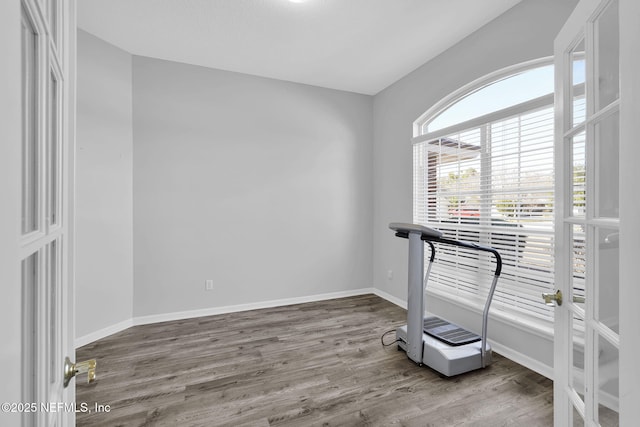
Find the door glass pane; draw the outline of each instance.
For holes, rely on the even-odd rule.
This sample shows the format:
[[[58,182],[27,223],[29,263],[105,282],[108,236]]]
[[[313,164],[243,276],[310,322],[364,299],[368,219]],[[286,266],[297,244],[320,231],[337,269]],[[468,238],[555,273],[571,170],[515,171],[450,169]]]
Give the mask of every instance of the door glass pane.
[[[22,142],[22,234],[38,230],[39,205],[38,201],[39,187],[39,150],[37,130],[37,35],[23,10],[22,23]]]
[[[608,341],[602,337],[598,337],[596,344],[597,345],[598,387],[598,418],[601,426],[619,426],[618,414],[619,380],[619,353],[617,348]]]
[[[595,160],[597,173],[595,189],[596,207],[596,217],[600,217],[619,218],[619,113],[616,113],[606,117],[595,125],[595,142],[596,156]]]
[[[583,427],[585,424],[583,419],[579,412],[577,411],[575,407],[573,407],[573,418],[572,425],[575,427]]]
[[[39,257],[37,252],[22,261],[21,268],[22,296],[23,314],[23,330],[25,334],[23,352],[25,356],[25,361],[24,365],[26,382],[25,389],[27,393],[32,393],[36,388],[36,377],[37,373],[35,367],[37,366],[35,357],[37,353],[37,319],[39,271]],[[32,395],[24,397],[34,402]]]
[[[584,399],[585,391],[585,325],[583,317],[573,312],[571,324],[572,350],[572,372],[569,383],[572,388]],[[572,252],[571,298],[585,298],[586,259],[586,244],[584,227],[580,225],[573,225],[571,232],[573,245]],[[579,305],[584,309],[584,304]]]
[[[59,4],[58,0],[49,0],[49,6],[48,4],[49,12],[49,26],[53,41],[56,46],[59,46],[58,39],[58,12]]]
[[[596,75],[594,81],[596,86],[595,95],[596,112],[600,110],[619,98],[619,42],[618,1],[614,0],[595,21],[596,36],[595,40],[596,64]]]
[[[47,294],[48,316],[48,331],[49,365],[49,375],[50,383],[56,383],[62,362],[59,359],[59,350],[58,346],[59,340],[58,331],[61,325],[59,320],[60,314],[58,308],[60,304],[59,279],[59,257],[57,241],[54,240],[49,246],[49,274],[47,286],[48,296]]]
[[[584,39],[572,50],[571,55],[572,66],[571,77],[571,87],[572,101],[572,128],[585,121],[586,113],[585,80],[586,75],[585,66],[585,48]]]
[[[48,135],[49,185],[48,191],[49,209],[49,224],[54,225],[58,223],[58,210],[60,205],[59,200],[60,195],[59,188],[59,181],[58,177],[59,173],[60,149],[59,132],[59,125],[60,121],[58,80],[53,72],[50,72],[49,87],[49,98]]]
[[[573,361],[572,365],[573,367],[570,382],[571,387],[584,399],[585,391],[585,371],[584,322],[582,318],[574,314],[572,320],[572,332],[573,350],[572,357]]]
[[[572,225],[572,278],[571,276],[572,285],[571,289],[572,293],[572,300],[580,298],[585,298],[586,259],[586,239],[584,227],[581,225]]]
[[[572,216],[581,218],[585,217],[586,207],[586,152],[585,133],[582,132],[573,137],[572,144],[572,201]]]
[[[596,310],[596,318],[617,333],[619,332],[619,233],[617,229],[602,228],[597,231],[596,261],[598,280],[599,283]]]

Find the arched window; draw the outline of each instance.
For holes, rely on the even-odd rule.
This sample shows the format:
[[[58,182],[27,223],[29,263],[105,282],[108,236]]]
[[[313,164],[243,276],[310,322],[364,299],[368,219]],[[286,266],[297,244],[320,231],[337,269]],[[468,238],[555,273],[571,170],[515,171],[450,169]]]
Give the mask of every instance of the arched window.
[[[541,302],[541,293],[553,290],[554,150],[554,121],[553,66],[550,58],[519,65],[494,73],[470,84],[448,96],[414,122],[414,222],[439,228],[447,237],[480,243],[497,248],[503,257],[504,266],[492,307],[530,318],[552,320],[553,312]],[[437,250],[438,258],[430,276],[428,291],[463,304],[475,304],[484,300],[489,283],[486,276],[493,270],[492,259],[471,251],[443,247]]]

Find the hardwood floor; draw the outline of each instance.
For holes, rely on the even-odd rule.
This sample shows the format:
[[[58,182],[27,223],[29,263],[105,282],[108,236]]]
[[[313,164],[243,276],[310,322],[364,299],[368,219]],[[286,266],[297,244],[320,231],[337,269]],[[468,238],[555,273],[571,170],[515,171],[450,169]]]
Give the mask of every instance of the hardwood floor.
[[[133,327],[78,349],[77,360],[97,358],[97,382],[87,385],[81,376],[76,383],[77,403],[85,402],[92,413],[77,413],[77,426],[455,426],[552,426],[552,381],[494,353],[494,363],[485,369],[447,379],[428,368],[415,365],[396,346],[382,347],[379,337],[386,331],[405,323],[406,311],[374,295],[366,295],[339,299]],[[95,404],[110,406],[110,412],[94,412]]]

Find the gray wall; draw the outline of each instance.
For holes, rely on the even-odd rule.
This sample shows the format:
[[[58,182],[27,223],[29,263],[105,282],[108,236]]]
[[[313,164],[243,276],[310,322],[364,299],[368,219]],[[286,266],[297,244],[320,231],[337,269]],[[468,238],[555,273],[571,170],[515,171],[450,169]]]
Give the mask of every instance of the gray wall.
[[[133,231],[132,168],[133,150],[132,127],[132,59],[131,55],[79,29],[78,33],[77,92],[76,235],[76,337],[80,337],[131,319],[133,311]]]
[[[372,287],[372,97],[135,56],[133,60],[134,140],[134,317],[355,290]],[[214,280],[214,291],[205,291],[205,279]]]
[[[553,55],[553,39],[577,2],[573,0],[525,0],[501,16],[375,96],[374,105],[374,209],[373,229],[374,247],[373,271],[374,287],[402,300],[407,300],[407,248],[406,241],[396,238],[388,228],[390,222],[410,222],[412,218],[412,149],[410,141],[413,135],[413,122],[428,109],[451,92],[491,72],[529,60]],[[431,298],[430,310],[463,323],[478,324],[478,316],[474,315],[469,319],[462,319],[466,314],[454,312],[454,308]],[[546,365],[550,366],[552,362],[552,351],[544,350],[542,356]],[[388,279],[387,270],[393,270],[393,279]]]

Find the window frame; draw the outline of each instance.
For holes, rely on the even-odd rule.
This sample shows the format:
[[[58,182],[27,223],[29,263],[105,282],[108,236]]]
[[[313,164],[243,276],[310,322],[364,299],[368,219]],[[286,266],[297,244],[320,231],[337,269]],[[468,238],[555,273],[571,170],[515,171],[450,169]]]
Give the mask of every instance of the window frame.
[[[488,124],[533,111],[554,106],[554,92],[518,104],[495,111],[443,128],[428,132],[424,132],[429,122],[435,119],[446,110],[464,98],[492,84],[520,73],[544,66],[553,65],[553,57],[545,57],[507,67],[493,72],[471,82],[448,95],[431,107],[413,123],[412,146],[446,137],[452,134]],[[550,312],[550,318],[546,319],[532,313],[528,314],[521,310],[512,310],[501,305],[498,310],[492,310],[492,316],[496,316],[517,324],[529,331],[534,331],[543,336],[549,336],[553,334],[553,311]],[[481,311],[483,303],[484,294],[479,287],[477,298],[468,298],[437,288],[427,286],[428,293],[455,305],[476,311]],[[417,199],[416,194],[416,187],[413,191],[413,213],[415,221]],[[417,173],[414,169],[414,186]],[[414,162],[417,160],[413,154]]]
[[[415,120],[413,126],[413,138],[412,142],[415,144],[415,138],[445,130],[441,129],[423,134],[422,127],[434,119],[444,111],[463,98],[492,84],[516,74],[527,71],[532,69],[554,64],[552,55],[528,61],[503,68],[485,75],[461,87],[443,98],[431,107]],[[492,112],[481,117],[491,116]],[[511,107],[509,107],[499,111],[507,110]],[[453,127],[447,127],[448,130]]]

